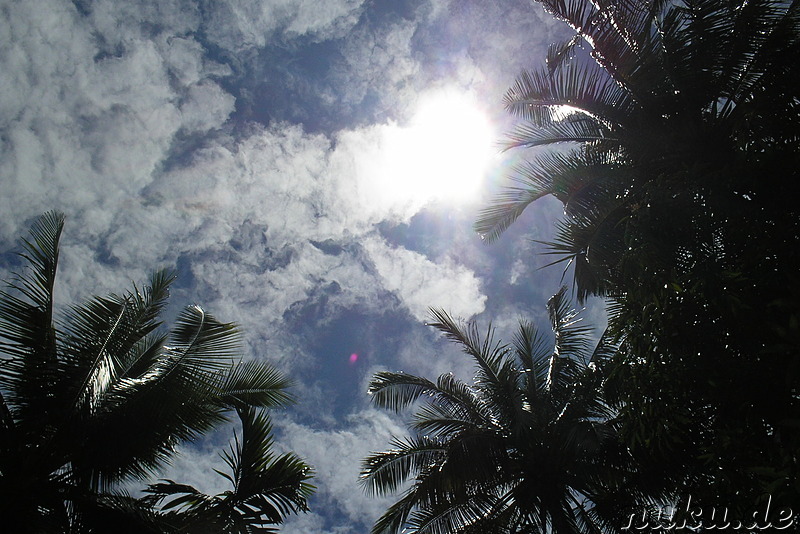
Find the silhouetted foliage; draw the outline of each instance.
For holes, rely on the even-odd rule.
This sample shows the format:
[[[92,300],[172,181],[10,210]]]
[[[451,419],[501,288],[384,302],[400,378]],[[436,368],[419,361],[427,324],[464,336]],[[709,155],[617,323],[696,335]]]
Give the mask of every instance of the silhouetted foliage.
[[[14,533],[153,532],[206,532],[210,524],[215,532],[261,532],[280,523],[287,513],[307,510],[306,499],[311,492],[309,467],[293,455],[275,456],[271,451],[272,440],[265,408],[286,405],[291,400],[286,391],[289,381],[269,365],[258,361],[239,362],[236,327],[219,321],[198,306],[188,306],[178,316],[171,332],[164,331],[159,320],[174,276],[164,270],[153,273],[147,286],[107,297],[96,297],[56,315],[53,299],[63,215],[49,211],[32,226],[29,239],[23,241],[25,270],[15,275],[0,294],[0,515],[4,529]],[[122,490],[123,483],[148,479],[174,455],[176,446],[205,434],[237,411],[243,424],[243,436],[225,457],[231,470],[232,491],[211,499],[186,485],[180,488],[192,498],[158,507],[163,497],[180,493],[170,482],[151,486],[148,498],[135,499]]]
[[[505,97],[508,110],[523,120],[508,138],[508,148],[559,147],[535,151],[517,173],[517,187],[506,189],[481,215],[475,228],[489,240],[497,238],[535,199],[551,194],[563,203],[565,212],[547,252],[574,267],[574,287],[580,300],[594,294],[609,297],[610,327],[620,348],[604,369],[606,397],[619,409],[620,432],[644,471],[676,495],[715,505],[749,508],[769,494],[787,505],[800,500],[798,457],[800,446],[800,404],[798,372],[800,334],[798,256],[800,225],[797,198],[800,147],[800,6],[797,1],[751,0],[698,0],[636,1],[540,0],[543,6],[575,31],[573,39],[551,46],[545,66],[521,75]]]
[[[562,290],[547,303],[555,339],[552,344],[530,322],[521,323],[511,346],[494,341],[491,328],[486,336],[480,336],[475,326],[461,324],[442,311],[434,310],[432,325],[462,347],[478,369],[471,385],[445,373],[435,381],[404,373],[380,372],[373,378],[369,390],[375,404],[398,411],[413,406],[412,437],[392,439],[392,450],[371,455],[363,462],[362,483],[370,494],[387,495],[403,490],[401,498],[375,523],[373,534],[406,532],[437,534],[454,532],[497,533],[532,532],[615,532],[627,522],[628,512],[653,504],[649,490],[641,486],[629,454],[613,428],[614,411],[599,394],[600,377],[596,367],[615,349],[604,337],[592,351],[588,328],[581,324]]]

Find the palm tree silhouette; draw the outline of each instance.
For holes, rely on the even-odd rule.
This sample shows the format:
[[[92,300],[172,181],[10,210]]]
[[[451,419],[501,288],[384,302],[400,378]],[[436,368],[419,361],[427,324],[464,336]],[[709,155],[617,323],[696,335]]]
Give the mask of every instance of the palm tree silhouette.
[[[4,525],[15,532],[91,532],[113,527],[114,531],[170,531],[169,523],[151,501],[132,499],[120,484],[149,478],[175,454],[176,445],[201,436],[238,411],[244,424],[243,448],[227,458],[237,474],[234,508],[245,525],[277,524],[285,512],[305,510],[311,470],[296,457],[274,458],[269,454],[269,429],[260,410],[289,404],[288,379],[263,361],[240,362],[237,353],[238,334],[234,325],[221,322],[198,306],[188,306],[179,314],[170,333],[163,330],[159,318],[175,276],[165,271],[154,272],[147,286],[107,297],[96,297],[56,315],[53,295],[64,216],[50,211],[37,220],[23,244],[26,270],[14,276],[0,296],[0,503]],[[261,489],[270,489],[265,477],[280,473],[279,484],[290,484],[280,508],[255,513]]]
[[[620,511],[640,497],[632,484],[623,497],[623,482],[631,473],[627,453],[617,440],[611,421],[613,413],[598,394],[596,364],[614,350],[604,338],[592,351],[587,327],[581,325],[563,289],[547,303],[555,340],[550,345],[532,323],[522,322],[511,346],[494,341],[491,330],[481,338],[474,325],[461,325],[444,312],[434,310],[432,325],[461,346],[478,367],[473,384],[467,384],[447,373],[434,381],[404,373],[380,372],[373,378],[369,389],[373,403],[396,411],[415,406],[411,425],[413,437],[392,439],[392,449],[371,455],[363,461],[362,482],[369,494],[385,495],[404,490],[401,498],[375,523],[372,533],[535,532],[575,533],[613,531],[613,524],[622,525]]]

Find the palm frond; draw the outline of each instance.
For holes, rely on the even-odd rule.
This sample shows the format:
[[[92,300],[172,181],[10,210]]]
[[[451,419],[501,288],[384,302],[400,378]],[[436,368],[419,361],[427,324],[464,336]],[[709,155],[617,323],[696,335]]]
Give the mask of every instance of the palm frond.
[[[457,435],[463,432],[478,429],[478,422],[471,418],[461,417],[450,409],[436,404],[427,404],[420,407],[415,413],[410,427],[423,434],[429,434],[435,437],[445,437]]]
[[[197,307],[188,307],[179,316],[168,347],[154,346],[144,353],[154,357],[150,366],[143,369],[138,377],[128,376],[110,389],[101,417],[86,421],[91,427],[74,426],[75,443],[82,443],[82,448],[75,448],[73,465],[90,466],[100,484],[110,484],[125,478],[146,476],[163,464],[172,454],[175,444],[194,438],[225,420],[226,407],[222,405],[219,394],[231,367],[239,339],[234,325],[220,322]]]
[[[592,47],[592,56],[602,68],[606,70],[620,85],[624,85],[632,68],[640,54],[641,44],[640,39],[653,12],[648,2],[639,2],[627,0],[588,2],[581,0],[541,0],[542,6],[557,18],[565,22]]]
[[[42,310],[52,309],[53,290],[59,255],[59,244],[65,218],[62,213],[51,211],[44,214],[34,222],[30,230],[30,239],[22,239],[24,252],[19,255],[28,262],[30,270],[27,276],[17,275],[14,287],[22,293],[33,305]]]
[[[384,452],[372,454],[363,460],[360,478],[360,483],[367,493],[373,495],[386,495],[396,492],[406,480],[417,476],[420,471],[431,469],[440,464],[446,456],[446,446],[441,440],[424,437],[402,439],[393,438],[390,444],[394,448]]]
[[[570,59],[576,47],[579,46],[582,40],[580,33],[576,33],[573,37],[568,40],[549,44],[546,60],[547,69],[551,74],[558,68]]]
[[[369,385],[368,392],[371,401],[377,405],[398,412],[406,408],[423,395],[430,395],[437,391],[436,385],[428,379],[404,373],[380,372],[374,376]]]
[[[169,479],[163,479],[159,482],[150,484],[143,490],[144,496],[139,499],[141,503],[151,507],[159,506],[162,502],[168,500],[164,505],[159,507],[163,510],[168,510],[178,508],[183,508],[196,506],[211,501],[210,497],[204,494],[199,490],[193,486],[186,484],[178,483]]]
[[[554,239],[545,243],[547,247],[545,254],[558,256],[558,259],[551,264],[569,261],[574,267],[573,278],[578,301],[583,303],[589,295],[604,295],[609,280],[602,277],[616,266],[624,249],[623,236],[621,226],[629,212],[624,199],[614,197],[603,203],[598,203],[596,208],[583,213],[573,213],[567,219],[556,222],[556,231]],[[594,197],[612,197],[612,192],[600,192]]]
[[[149,337],[161,324],[158,317],[166,302],[169,286],[176,277],[168,271],[162,270],[151,274],[150,284],[141,291],[136,287],[122,296],[97,297],[79,306],[74,306],[59,323],[63,336],[63,358],[65,366],[65,380],[77,386],[73,393],[72,410],[79,411],[87,407],[91,411],[97,410],[103,399],[113,395],[112,391],[119,393],[120,379],[143,365],[142,357],[149,362],[161,346],[161,338]]]
[[[38,219],[31,228],[29,239],[23,240],[24,253],[19,254],[27,261],[27,269],[22,273],[16,273],[6,288],[0,292],[0,387],[5,393],[6,406],[15,418],[32,421],[28,414],[35,414],[52,409],[52,399],[42,395],[41,391],[49,391],[58,379],[59,369],[56,340],[53,317],[53,292],[59,255],[58,248],[65,217],[58,212],[48,212]]]
[[[495,242],[523,213],[533,202],[549,194],[549,190],[544,190],[533,187],[511,187],[504,190],[493,199],[491,205],[481,210],[479,217],[474,224],[474,229],[486,243]]]
[[[208,369],[220,369],[239,354],[239,333],[237,327],[231,323],[223,323],[219,321],[200,307],[195,305],[185,308],[178,316],[173,330],[169,346],[170,358],[175,364],[191,364],[197,366],[201,365]]]
[[[455,532],[462,532],[486,519],[493,510],[496,500],[492,495],[474,495],[467,498],[464,502],[452,503],[437,507],[415,510],[408,519],[408,527],[411,532],[418,534],[447,534]]]
[[[267,408],[274,407],[284,407],[293,403],[295,399],[286,391],[293,382],[276,369],[265,362],[251,360],[234,365],[230,371],[225,373],[225,379],[217,395],[222,406],[240,408],[251,406]]]
[[[444,333],[447,338],[460,344],[464,352],[472,357],[477,366],[477,370],[474,381],[484,405],[494,423],[498,425],[508,424],[514,419],[515,405],[519,403],[518,394],[519,370],[514,360],[510,357],[511,349],[507,345],[494,341],[493,334],[494,332],[490,324],[486,336],[480,336],[474,323],[461,325],[443,310],[430,309],[434,321],[428,324]]]
[[[74,513],[71,522],[72,532],[117,532],[121,534],[165,534],[174,532],[172,525],[165,517],[158,513],[144,500],[131,497],[126,491],[115,491],[103,494],[83,496],[74,502]]]
[[[626,184],[618,178],[628,178],[620,169],[621,155],[613,150],[591,150],[585,147],[564,152],[549,152],[539,155],[522,165],[515,167],[512,181],[519,185],[506,188],[486,207],[482,209],[474,225],[475,229],[487,243],[495,240],[536,200],[550,194],[563,203],[567,215],[585,218],[597,211],[608,197],[619,195]]]
[[[143,500],[152,506],[160,504],[162,514],[169,511],[168,520],[177,525],[179,531],[192,531],[197,528],[223,529],[227,532],[260,532],[270,530],[268,526],[281,524],[287,515],[308,511],[308,499],[316,488],[307,481],[313,476],[313,470],[302,459],[291,453],[276,456],[273,452],[272,426],[265,411],[248,407],[238,410],[242,425],[242,439],[235,438],[229,450],[222,455],[230,469],[230,473],[218,472],[233,483],[233,490],[214,496],[206,495],[191,486],[168,481],[150,485]]]
[[[501,378],[500,377],[502,362],[509,348],[493,340],[493,330],[490,324],[486,337],[481,338],[474,323],[462,325],[443,310],[431,308],[430,313],[433,320],[427,324],[437,329],[444,334],[446,338],[459,344],[464,352],[472,357],[478,367],[477,381],[490,387],[500,387]]]
[[[549,367],[549,360],[553,349],[548,345],[547,341],[531,321],[520,321],[519,327],[514,335],[513,344],[517,358],[521,362],[524,379],[524,385],[526,400],[529,404],[534,402],[540,395],[539,391],[546,386]]]
[[[547,308],[551,326],[555,335],[555,354],[560,357],[575,357],[585,352],[589,347],[589,335],[592,330],[590,326],[583,324],[578,311],[573,308],[567,294],[567,286],[562,286],[557,293],[550,298],[547,303]]]
[[[583,63],[566,69],[562,68],[549,73],[546,69],[523,72],[504,96],[504,103],[509,113],[530,122],[534,127],[549,127],[562,112],[563,107],[573,108],[592,118],[598,123],[612,130],[619,127],[627,122],[627,118],[634,108],[630,94],[617,84],[602,68],[587,63]]]
[[[527,123],[523,123],[517,126],[508,134],[508,138],[503,144],[503,150],[518,148],[529,148],[559,143],[584,143],[619,142],[613,131],[591,117],[578,112],[571,112],[565,109],[562,113],[569,113],[566,117],[553,121],[549,124],[543,126]]]
[[[308,510],[307,498],[314,492],[314,486],[307,481],[313,476],[312,468],[292,452],[277,456],[272,453],[273,443],[271,423],[265,411],[252,408],[238,409],[242,425],[242,439],[240,444],[226,457],[235,476],[236,483],[234,491],[230,498],[236,502],[236,509],[245,515],[257,510],[258,521],[276,524],[282,522],[282,518],[290,514]]]
[[[416,505],[416,496],[412,487],[397,501],[393,504],[377,519],[370,532],[372,534],[396,534],[402,532],[408,517],[414,509]]]
[[[428,403],[436,405],[450,413],[455,417],[473,421],[481,420],[487,418],[487,412],[480,399],[473,389],[450,374],[441,375],[435,384],[427,379],[405,373],[384,372],[377,373],[371,381],[368,390],[371,399],[376,405],[398,412],[406,408],[419,399],[425,399]]]

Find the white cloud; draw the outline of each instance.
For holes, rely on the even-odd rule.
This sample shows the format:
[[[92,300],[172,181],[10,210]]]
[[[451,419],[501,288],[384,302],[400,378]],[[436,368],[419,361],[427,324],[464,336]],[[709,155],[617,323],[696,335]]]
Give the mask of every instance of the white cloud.
[[[424,318],[428,306],[442,306],[467,317],[482,312],[486,297],[481,294],[479,280],[472,272],[444,257],[439,264],[411,251],[389,247],[378,239],[361,237],[372,235],[374,223],[408,214],[405,205],[376,206],[369,197],[358,194],[359,186],[368,178],[360,174],[356,161],[363,155],[358,149],[370,139],[371,129],[345,132],[334,147],[324,136],[305,134],[300,127],[281,126],[257,131],[238,143],[219,144],[198,152],[189,166],[161,176],[147,189],[155,205],[144,209],[161,227],[155,228],[147,215],[122,214],[122,222],[112,232],[108,240],[124,264],[132,264],[145,258],[155,262],[169,251],[173,256],[196,251],[192,266],[194,275],[223,301],[216,303],[247,327],[273,323],[295,303],[306,299],[313,288],[335,282],[341,289],[342,305],[374,306],[381,286],[396,292],[418,318]],[[366,258],[352,251],[338,255],[326,254],[309,242],[329,240],[356,244],[353,250],[365,249]],[[161,242],[137,239],[144,225],[163,236]],[[236,234],[247,224],[250,237],[243,241]],[[165,249],[163,239],[172,244]]]
[[[202,132],[210,130],[225,122],[234,109],[235,98],[223,90],[219,85],[214,82],[206,80],[189,87],[185,100],[180,106],[181,122],[184,128],[189,131],[198,131]]]
[[[224,88],[232,69],[210,58],[198,34],[229,51],[266,46],[270,40],[286,41],[302,35],[317,41],[340,36],[357,25],[364,0],[221,1],[200,3],[192,0],[149,0],[142,2],[41,0],[14,2],[1,0],[4,15],[0,20],[0,170],[2,180],[0,242],[17,239],[30,219],[48,209],[60,209],[68,215],[57,296],[60,302],[74,302],[91,294],[122,290],[132,278],[141,284],[149,270],[188,259],[191,284],[172,291],[177,304],[199,301],[220,319],[242,324],[248,354],[270,359],[286,372],[314,368],[283,320],[286,311],[305,304],[326,288],[340,288],[330,294],[330,308],[377,310],[400,302],[420,321],[427,319],[427,306],[441,307],[458,316],[470,317],[483,312],[487,300],[477,273],[464,266],[469,247],[431,257],[390,245],[377,235],[378,223],[407,221],[423,207],[424,201],[374,196],[374,173],[389,123],[346,129],[329,136],[309,133],[298,125],[253,126],[235,138],[228,122],[236,102]],[[355,483],[359,462],[370,450],[384,450],[390,433],[405,433],[401,425],[384,413],[366,409],[345,421],[322,421],[333,428],[312,428],[293,421],[278,422],[286,438],[280,442],[317,466],[321,505],[337,509],[356,526],[327,525],[314,515],[292,519],[284,532],[361,532],[385,507],[386,501],[365,498]],[[403,21],[381,29],[365,26],[347,37],[332,84],[340,93],[327,96],[345,106],[355,106],[376,94],[385,108],[405,109],[418,95],[421,69],[415,22]],[[449,370],[469,374],[468,362],[452,344],[436,345],[431,335],[418,334],[398,351],[397,367],[432,377]],[[216,448],[187,449],[168,475],[218,492],[216,476],[208,470],[216,461]],[[458,81],[464,86],[483,81],[473,57],[458,60]],[[178,150],[186,137],[202,139],[202,147],[184,155]],[[312,244],[329,240],[340,252],[327,252]],[[500,54],[500,40],[489,52]]]
[[[421,254],[401,248],[392,247],[382,240],[372,238],[365,241],[365,247],[382,278],[386,288],[397,293],[415,317],[421,321],[428,317],[428,307],[444,308],[451,314],[468,318],[483,311],[486,298],[481,292],[479,279],[466,267],[446,261],[440,264],[434,263]]]
[[[366,26],[358,28],[349,34],[342,48],[342,58],[331,73],[335,86],[341,90],[335,97],[345,105],[359,105],[368,94],[378,98],[383,105],[400,113],[408,102],[413,100],[418,89],[415,85],[421,67],[413,52],[412,41],[418,27],[415,21],[402,21],[379,27]]]
[[[273,34],[280,33],[289,38],[305,35],[310,35],[320,41],[340,36],[357,23],[364,0],[328,0],[322,3],[311,0],[221,0],[208,5],[210,12],[206,26],[207,35],[215,44],[232,51],[242,51],[252,47],[261,48],[265,46]]]
[[[17,224],[47,209],[58,208],[81,220],[73,228],[87,237],[103,233],[104,216],[97,219],[82,216],[85,210],[97,210],[98,205],[111,212],[124,211],[150,183],[170,149],[176,134],[182,130],[212,130],[224,124],[233,108],[233,99],[208,77],[223,72],[217,64],[203,60],[203,47],[188,37],[175,37],[197,27],[190,4],[179,2],[128,4],[93,2],[88,18],[79,14],[71,2],[44,1],[9,4],[5,10],[5,28],[0,34],[0,62],[5,73],[0,91],[0,126],[4,139],[0,161],[0,172],[4,181],[4,194],[0,202],[7,219],[0,228],[5,237],[19,233]]]
[[[121,3],[114,0],[95,0],[81,3],[87,7],[87,15],[98,32],[108,49],[113,50],[119,45],[125,46],[129,43],[154,34],[183,36],[197,30],[201,22],[201,9],[197,0],[143,0]]]
[[[320,39],[327,39],[343,35],[348,30],[355,25],[359,18],[364,0],[348,0],[328,1],[321,3],[315,0],[306,0],[292,2],[284,0],[283,5],[288,5],[293,15],[287,26],[285,32],[289,35],[298,35],[311,34]]]
[[[337,526],[330,529],[326,528],[323,516],[313,512],[288,517],[284,524],[280,526],[280,531],[284,534],[350,534],[353,532],[352,528],[346,526],[342,527]]]
[[[361,462],[369,453],[387,449],[391,435],[404,435],[407,431],[396,419],[382,411],[367,409],[350,415],[346,421],[347,427],[329,430],[313,429],[298,423],[289,421],[277,422],[281,432],[281,445],[296,452],[315,467],[317,491],[316,501],[323,509],[316,512],[330,514],[330,510],[335,510],[349,519],[351,527],[359,525],[356,529],[347,528],[344,524],[326,532],[333,534],[364,531],[363,526],[370,526],[391,502],[391,498],[377,498],[367,496],[357,482]],[[319,523],[313,525],[314,521],[301,518],[297,520],[290,520],[282,530],[286,534],[306,534],[304,529],[311,521],[313,528],[320,528]]]

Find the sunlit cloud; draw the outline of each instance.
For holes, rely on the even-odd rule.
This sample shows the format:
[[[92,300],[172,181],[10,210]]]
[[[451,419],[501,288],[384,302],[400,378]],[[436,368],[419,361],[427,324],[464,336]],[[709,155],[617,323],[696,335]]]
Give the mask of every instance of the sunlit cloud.
[[[373,153],[361,160],[362,186],[368,201],[384,205],[394,204],[407,205],[412,210],[417,210],[433,201],[450,205],[474,202],[493,159],[498,154],[494,144],[496,133],[472,95],[452,89],[441,89],[422,94],[408,124],[389,123],[379,130]]]
[[[482,248],[469,227],[481,190],[498,169],[496,117],[504,84],[515,75],[536,15],[526,22],[527,2],[365,2],[361,0],[234,0],[92,1],[42,0],[35,2],[4,2],[4,19],[0,21],[0,186],[0,240],[4,255],[32,218],[49,209],[63,209],[67,217],[56,298],[65,304],[144,282],[150,269],[175,267],[180,275],[171,294],[175,306],[198,302],[220,319],[241,324],[243,357],[267,359],[297,380],[298,407],[274,415],[286,438],[280,445],[308,457],[319,469],[320,496],[312,515],[291,521],[287,532],[361,533],[386,503],[361,495],[355,482],[360,458],[403,428],[388,415],[365,409],[367,373],[380,367],[434,376],[445,371],[468,373],[458,352],[442,354],[424,323],[431,305],[465,318],[480,316],[494,304],[486,283],[497,263],[504,261],[499,248]],[[270,61],[273,53],[290,59],[278,66],[293,85],[279,88],[295,100],[252,99],[248,104],[266,109],[293,106],[302,112],[279,117],[303,117],[347,109],[316,130],[299,120],[258,121],[242,111],[252,81],[265,77],[257,64]],[[401,342],[387,343],[385,331],[375,332],[372,344],[342,343],[342,351],[332,352],[303,345],[306,331],[318,334],[345,310],[366,318],[387,315]],[[216,492],[221,478],[213,472],[225,440],[189,445],[166,475]],[[353,404],[335,412],[322,378],[336,385],[346,377]],[[295,87],[316,88],[320,79],[326,83],[313,103],[302,99]],[[342,375],[321,378],[321,361]],[[338,512],[348,524],[332,525],[329,517]],[[515,288],[524,285],[526,270],[519,268]],[[377,328],[358,322],[349,331]]]

